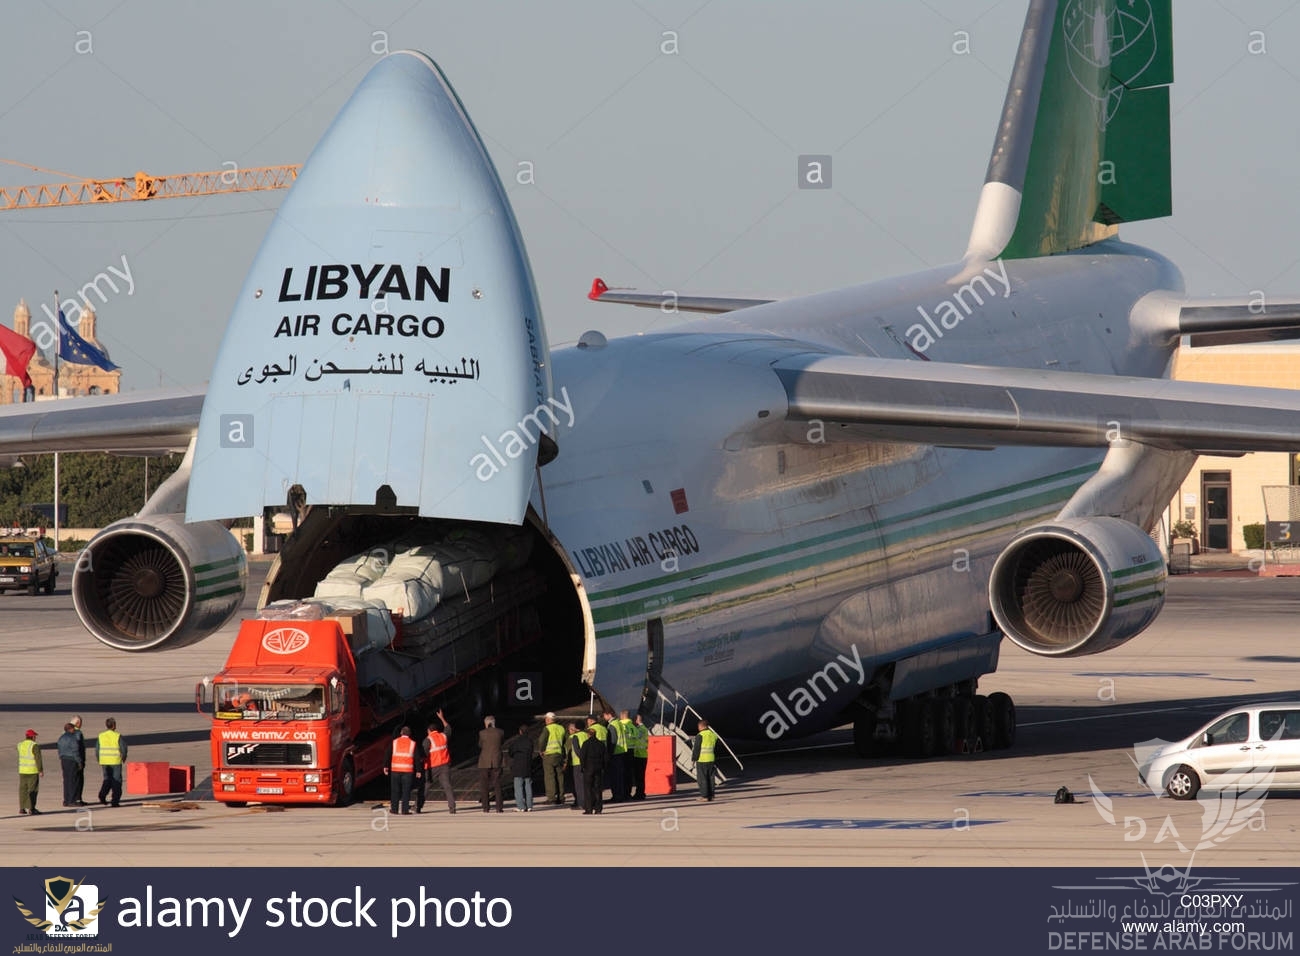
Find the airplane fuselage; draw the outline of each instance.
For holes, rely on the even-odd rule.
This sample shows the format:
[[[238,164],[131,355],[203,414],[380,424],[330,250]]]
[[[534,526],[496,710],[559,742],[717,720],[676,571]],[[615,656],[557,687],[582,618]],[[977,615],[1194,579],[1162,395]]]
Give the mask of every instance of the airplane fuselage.
[[[1181,276],[1168,261],[1143,249],[1111,241],[1073,255],[938,270],[758,307],[651,335],[613,340],[603,347],[555,351],[555,385],[573,404],[573,426],[559,434],[560,456],[541,470],[548,523],[584,580],[597,635],[594,686],[617,707],[636,707],[645,682],[651,634],[662,626],[661,676],[729,734],[760,739],[809,734],[833,725],[878,669],[890,665],[894,699],[994,670],[1000,641],[990,617],[987,587],[992,563],[1017,529],[1053,517],[1100,465],[1105,449],[964,448],[842,439],[830,424],[783,422],[785,393],[764,365],[796,339],[813,351],[1154,377],[1166,375],[1172,349],[1144,341],[1129,322],[1135,303],[1153,290],[1181,291]]]

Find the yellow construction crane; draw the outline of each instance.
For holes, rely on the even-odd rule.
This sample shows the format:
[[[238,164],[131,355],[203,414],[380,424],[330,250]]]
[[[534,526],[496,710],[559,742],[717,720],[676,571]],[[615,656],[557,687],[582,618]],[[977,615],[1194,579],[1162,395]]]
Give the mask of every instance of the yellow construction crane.
[[[0,187],[0,211],[49,207],[201,196],[213,194],[258,191],[288,188],[296,179],[301,165],[283,165],[156,176],[140,171],[130,177],[102,180],[84,179],[60,172],[74,181],[69,182],[15,187]],[[57,172],[10,160],[0,161],[46,172]]]

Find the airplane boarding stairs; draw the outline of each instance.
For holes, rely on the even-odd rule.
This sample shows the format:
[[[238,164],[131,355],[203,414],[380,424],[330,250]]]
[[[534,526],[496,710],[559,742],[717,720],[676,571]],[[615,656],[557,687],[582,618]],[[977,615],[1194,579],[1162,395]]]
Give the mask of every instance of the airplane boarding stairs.
[[[674,747],[676,767],[692,780],[697,779],[694,763],[691,758],[691,748],[692,735],[686,732],[682,726],[682,720],[689,719],[697,723],[702,718],[685,697],[661,680],[653,684],[648,682],[640,710],[643,720],[656,720],[651,726],[651,734],[656,736],[671,735],[677,737],[678,745]],[[720,735],[718,743],[735,764],[737,771],[743,770],[743,763]],[[715,772],[715,782],[725,783],[728,777],[718,760]]]

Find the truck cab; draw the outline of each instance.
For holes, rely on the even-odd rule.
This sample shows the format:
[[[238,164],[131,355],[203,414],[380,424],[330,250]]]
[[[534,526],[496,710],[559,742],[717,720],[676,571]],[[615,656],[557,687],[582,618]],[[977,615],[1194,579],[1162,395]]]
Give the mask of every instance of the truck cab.
[[[361,729],[356,696],[355,664],[342,621],[332,618],[298,621],[244,620],[224,670],[196,688],[199,707],[211,713],[213,721],[211,740],[214,799],[239,805],[250,801],[280,803],[347,803],[356,787],[357,748]],[[377,759],[367,758],[366,772]]]

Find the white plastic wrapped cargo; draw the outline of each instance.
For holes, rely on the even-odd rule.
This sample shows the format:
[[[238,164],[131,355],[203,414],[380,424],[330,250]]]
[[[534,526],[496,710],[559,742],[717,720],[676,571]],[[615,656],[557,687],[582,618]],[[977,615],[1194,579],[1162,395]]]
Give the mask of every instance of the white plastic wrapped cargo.
[[[320,608],[322,617],[328,617],[336,614],[363,611],[366,616],[366,626],[365,631],[367,642],[364,647],[353,646],[353,653],[360,653],[366,649],[378,649],[389,646],[395,638],[396,633],[394,624],[387,608],[382,603],[371,600],[352,598],[316,598],[305,599],[302,604]]]
[[[439,561],[428,555],[407,552],[396,555],[380,579],[363,590],[362,595],[365,599],[380,602],[390,610],[401,612],[406,619],[415,620],[425,617],[437,607],[442,593],[443,582],[442,567]]]
[[[362,599],[364,588],[381,578],[387,568],[392,552],[386,548],[375,548],[350,557],[333,568],[317,585],[314,595],[320,598],[341,598]]]

